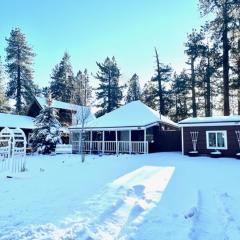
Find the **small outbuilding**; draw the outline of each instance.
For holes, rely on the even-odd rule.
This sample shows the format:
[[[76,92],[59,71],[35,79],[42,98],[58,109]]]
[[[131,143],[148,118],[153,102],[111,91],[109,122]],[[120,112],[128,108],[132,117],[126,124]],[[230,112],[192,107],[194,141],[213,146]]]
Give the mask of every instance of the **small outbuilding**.
[[[4,129],[5,127],[12,128],[21,128],[26,136],[27,141],[31,135],[32,131],[34,128],[34,118],[32,117],[20,115],[5,113],[0,113],[0,130]]]
[[[182,142],[182,154],[188,154],[198,153],[200,154],[229,156],[230,157],[236,156],[236,154],[240,152],[240,115],[235,115],[231,116],[222,116],[206,117],[188,118],[178,123],[181,128]]]
[[[165,140],[161,138],[161,133],[167,131],[171,134],[175,132],[179,135],[179,141],[181,141],[180,135],[180,131],[178,131],[178,125],[166,117],[161,115],[157,112],[147,106],[140,101],[134,101],[129,103],[86,124],[84,128],[84,150],[87,152],[120,153],[146,153],[159,151],[162,144],[168,147],[172,144],[174,148],[177,145],[173,143],[176,139],[175,135],[170,139],[170,144],[166,144]],[[70,142],[73,146],[73,152],[80,152],[80,138],[82,130],[81,124],[70,127]]]

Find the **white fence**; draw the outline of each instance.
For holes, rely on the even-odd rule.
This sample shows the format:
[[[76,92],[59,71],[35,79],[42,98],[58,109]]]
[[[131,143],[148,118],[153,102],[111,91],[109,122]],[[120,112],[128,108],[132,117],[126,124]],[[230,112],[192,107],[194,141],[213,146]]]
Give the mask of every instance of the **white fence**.
[[[146,141],[103,141],[84,141],[83,144],[83,151],[88,152],[93,152],[112,153],[148,153],[148,142]],[[80,143],[79,141],[72,141],[73,151],[74,152],[81,152],[81,148]]]
[[[1,165],[0,163],[0,168],[3,172],[5,170],[13,172],[19,172],[24,171],[25,165],[25,158],[24,156],[20,156],[16,157],[7,158],[1,155],[0,157]]]

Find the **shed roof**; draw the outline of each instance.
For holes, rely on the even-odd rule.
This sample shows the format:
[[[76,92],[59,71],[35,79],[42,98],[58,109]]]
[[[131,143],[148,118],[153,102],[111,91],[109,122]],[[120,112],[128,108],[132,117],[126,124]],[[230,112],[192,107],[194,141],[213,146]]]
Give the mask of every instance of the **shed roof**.
[[[207,126],[208,125],[212,126],[217,125],[235,125],[240,123],[240,115],[233,115],[229,116],[220,116],[204,117],[188,118],[181,121],[178,124],[181,126],[195,125],[195,126],[199,125],[203,125]]]
[[[132,102],[120,107],[119,108],[96,119],[88,123],[86,127],[87,128],[101,129],[104,128],[109,129],[120,128],[143,127],[158,123],[160,122],[168,124],[174,126],[178,125],[166,117],[161,115],[161,119],[158,112],[150,108],[144,104],[140,101],[134,101]],[[69,128],[81,128],[77,125]]]
[[[0,127],[18,128],[29,129],[33,129],[34,127],[34,118],[27,116],[18,115],[5,113],[0,113]]]

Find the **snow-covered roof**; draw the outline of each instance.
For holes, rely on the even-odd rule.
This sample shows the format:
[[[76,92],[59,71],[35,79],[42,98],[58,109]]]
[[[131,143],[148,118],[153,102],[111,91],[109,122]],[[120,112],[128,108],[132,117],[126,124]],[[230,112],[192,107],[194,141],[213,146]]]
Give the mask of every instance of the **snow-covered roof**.
[[[160,122],[168,124],[173,126],[177,126],[177,124],[172,121],[168,118],[164,116],[160,116],[158,112],[150,108],[144,104],[140,101],[134,101],[132,102],[120,107],[119,108],[96,119],[92,121],[87,124],[86,128],[107,128],[105,129],[114,128],[121,128],[142,127],[149,126],[149,125],[158,123]],[[76,125],[78,126],[73,126],[70,128],[79,128],[80,126]]]
[[[90,107],[89,107],[78,105],[68,103],[52,99],[52,107],[56,109],[61,109],[73,111],[79,115],[79,113],[84,112],[89,112],[89,115],[87,120],[88,122],[93,120],[96,119],[96,118]],[[46,104],[47,106],[46,98],[44,97],[36,97],[36,99],[41,107],[42,109]],[[76,115],[72,117],[75,119],[73,121],[77,121],[75,120]]]
[[[204,117],[197,117],[193,118],[193,117],[183,120],[178,123],[180,126],[197,125],[232,125],[239,124],[240,122],[240,115],[233,115],[229,116],[222,116]]]
[[[82,106],[73,104],[60,101],[56,100],[53,99],[52,102],[52,107],[56,109],[62,109],[76,111],[80,108],[84,106]],[[47,106],[46,98],[44,97],[36,97],[36,99],[41,107],[43,108],[46,104]]]
[[[4,113],[0,113],[0,127],[18,128],[29,129],[33,129],[34,127],[34,118],[27,116],[17,115]]]

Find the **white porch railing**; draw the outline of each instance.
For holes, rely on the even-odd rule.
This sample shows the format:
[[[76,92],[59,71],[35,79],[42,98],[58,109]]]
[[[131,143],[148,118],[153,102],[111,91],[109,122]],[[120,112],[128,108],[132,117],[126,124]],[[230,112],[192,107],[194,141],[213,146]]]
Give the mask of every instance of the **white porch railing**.
[[[84,141],[83,151],[92,153],[90,152],[117,153],[148,153],[148,142],[146,141],[103,141]],[[72,141],[73,151],[74,152],[80,152],[81,150],[79,141]]]

